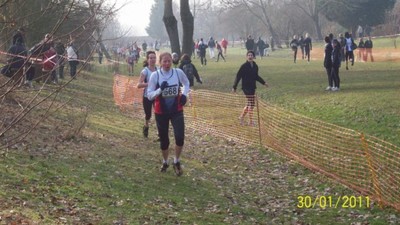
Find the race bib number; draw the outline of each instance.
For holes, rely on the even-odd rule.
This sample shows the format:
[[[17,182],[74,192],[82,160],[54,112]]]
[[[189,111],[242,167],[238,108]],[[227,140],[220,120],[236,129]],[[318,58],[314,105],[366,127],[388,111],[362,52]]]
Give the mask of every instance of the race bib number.
[[[167,87],[162,91],[162,94],[163,98],[169,98],[176,97],[179,93],[179,88],[176,84],[175,86]]]

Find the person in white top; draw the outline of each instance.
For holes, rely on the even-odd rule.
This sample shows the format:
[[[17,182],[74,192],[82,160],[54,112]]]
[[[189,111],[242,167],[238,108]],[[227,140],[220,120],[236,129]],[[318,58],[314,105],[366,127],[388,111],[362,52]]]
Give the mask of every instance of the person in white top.
[[[346,63],[346,70],[348,70],[348,62],[350,59],[352,67],[354,64],[354,53],[353,51],[355,46],[354,41],[351,36],[347,31],[345,34],[345,46],[346,53],[345,57]]]
[[[175,139],[175,156],[173,165],[175,172],[178,176],[182,175],[182,170],[180,162],[180,157],[184,143],[185,131],[183,107],[186,103],[189,90],[189,80],[181,69],[177,68],[172,68],[172,57],[170,53],[165,52],[165,53],[160,54],[160,59],[159,61],[161,68],[151,74],[147,89],[147,96],[150,101],[154,101],[154,109],[157,126],[160,139],[160,147],[162,151],[163,161],[161,172],[165,172],[169,166],[168,164],[169,135],[169,126],[170,120],[173,127]],[[183,86],[183,90],[181,90],[181,85]]]
[[[151,118],[152,108],[153,102],[148,99],[147,96],[147,89],[148,83],[150,79],[151,74],[157,69],[155,63],[156,65],[156,55],[154,51],[150,51],[146,52],[146,60],[143,62],[144,68],[141,72],[137,88],[144,88],[143,97],[143,107],[145,114],[145,124],[143,128],[143,134],[146,139],[148,137],[149,123],[149,122]]]
[[[70,76],[73,78],[75,78],[77,69],[77,65],[79,64],[77,50],[75,49],[73,41],[72,41],[68,44],[67,51],[67,56],[70,68]]]

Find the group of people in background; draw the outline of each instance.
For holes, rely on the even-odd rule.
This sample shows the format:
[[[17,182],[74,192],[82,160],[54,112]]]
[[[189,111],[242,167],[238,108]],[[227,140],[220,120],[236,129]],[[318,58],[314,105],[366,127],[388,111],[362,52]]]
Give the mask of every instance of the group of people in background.
[[[255,58],[257,54],[258,55],[261,57],[269,55],[268,51],[269,45],[266,41],[262,40],[260,36],[256,42],[251,35],[249,35],[246,40],[245,45],[246,50],[249,51],[253,51],[255,55],[254,56]]]
[[[197,57],[200,58],[201,66],[206,66],[207,64],[206,53],[207,55],[207,48],[209,51],[209,57],[210,59],[214,59],[216,54],[215,53],[215,48],[217,52],[217,58],[214,62],[219,62],[220,57],[225,62],[227,62],[225,58],[227,54],[228,41],[224,38],[219,42],[212,37],[211,36],[207,42],[202,38],[201,38],[193,43],[193,57]]]
[[[366,61],[365,54],[366,48],[368,46],[368,51],[371,55],[371,59],[373,62],[372,51],[373,42],[369,36],[366,46],[361,37],[358,45],[357,45],[349,32],[345,32],[345,35],[339,34],[339,37],[336,39],[332,33],[325,37],[324,64],[328,78],[328,86],[325,91],[340,91],[340,82],[339,69],[342,62],[346,62],[346,70],[349,70],[349,62],[353,67],[355,62],[355,57],[354,52],[358,47],[358,57],[360,61],[363,57]]]
[[[303,35],[302,37],[301,35],[299,39],[297,35],[292,36],[294,37],[293,38],[289,44],[289,45],[293,52],[293,57],[294,63],[296,63],[297,57],[298,48],[300,48],[302,56],[302,60],[307,59],[308,62],[310,62],[310,54],[312,50],[312,42],[311,38],[307,32],[304,39]]]
[[[59,79],[64,79],[64,70],[65,62],[69,61],[70,73],[71,77],[75,79],[76,73],[76,69],[79,62],[78,57],[78,53],[73,40],[69,41],[66,48],[61,39],[57,39],[55,40],[51,34],[46,34],[43,39],[28,50],[26,43],[25,31],[23,28],[19,28],[12,37],[12,45],[8,51],[9,56],[6,65],[2,68],[1,73],[13,75],[18,72],[24,74],[25,85],[28,87],[33,87],[32,81],[41,77],[50,77],[45,81],[50,81],[55,84],[59,83]],[[36,73],[41,70],[42,75]]]

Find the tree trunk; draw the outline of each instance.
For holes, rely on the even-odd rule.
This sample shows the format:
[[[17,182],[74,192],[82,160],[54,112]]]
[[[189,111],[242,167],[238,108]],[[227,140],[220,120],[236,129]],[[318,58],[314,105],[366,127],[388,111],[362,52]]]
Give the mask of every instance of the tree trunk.
[[[165,7],[164,8],[164,12],[163,21],[165,25],[169,38],[171,45],[171,51],[176,53],[181,56],[178,29],[177,25],[177,21],[173,13],[172,4],[172,0],[164,0]]]
[[[189,1],[187,0],[180,0],[180,12],[182,24],[183,31],[182,42],[182,54],[187,54],[191,57],[193,46],[193,41],[194,23],[194,19],[192,13],[190,12]]]
[[[323,38],[321,28],[319,21],[319,16],[317,15],[315,15],[313,19],[316,31],[318,38],[318,40],[323,40]]]

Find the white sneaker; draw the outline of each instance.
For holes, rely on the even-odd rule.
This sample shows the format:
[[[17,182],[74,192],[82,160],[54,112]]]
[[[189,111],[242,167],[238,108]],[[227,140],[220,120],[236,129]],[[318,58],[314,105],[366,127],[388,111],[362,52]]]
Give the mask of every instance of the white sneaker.
[[[333,89],[331,88],[333,87],[329,86],[325,89],[325,91],[329,91]]]
[[[340,89],[336,87],[334,87],[330,90],[335,91],[339,91]]]

